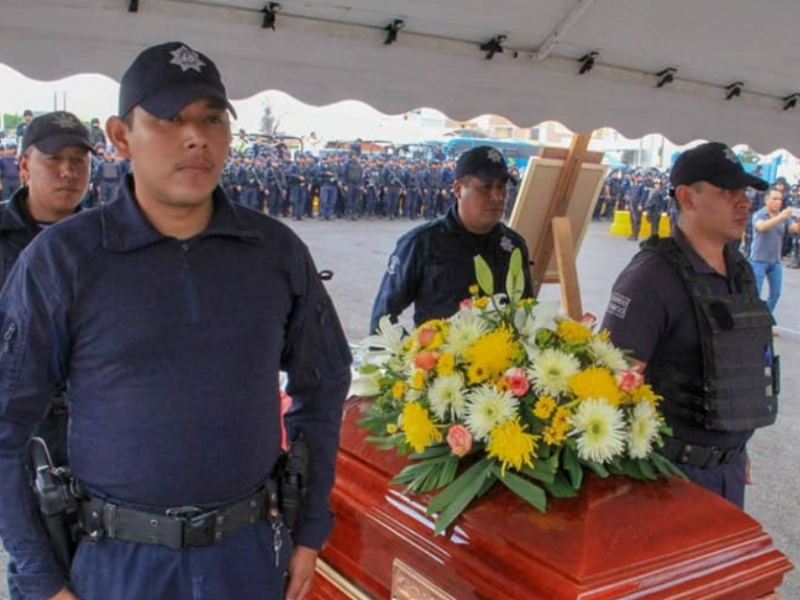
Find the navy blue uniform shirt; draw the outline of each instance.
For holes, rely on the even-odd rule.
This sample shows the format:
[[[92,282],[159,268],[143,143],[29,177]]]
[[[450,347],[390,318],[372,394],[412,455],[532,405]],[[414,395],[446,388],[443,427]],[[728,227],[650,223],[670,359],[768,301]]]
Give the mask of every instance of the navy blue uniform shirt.
[[[24,480],[22,456],[34,426],[45,414],[55,389],[66,382],[70,399],[69,455],[73,474],[97,495],[137,507],[218,506],[254,492],[273,472],[280,450],[278,372],[287,371],[294,404],[286,419],[290,440],[303,430],[310,444],[311,458],[307,492],[294,534],[294,543],[319,549],[333,527],[329,506],[343,402],[350,382],[350,353],[342,328],[306,247],[289,228],[262,214],[230,203],[219,187],[214,193],[214,214],[206,230],[188,240],[179,240],[162,235],[149,223],[133,197],[130,177],[117,201],[49,227],[22,253],[0,297],[0,534],[19,571],[14,581],[29,598],[48,597],[64,585]]]
[[[501,222],[486,235],[473,234],[465,229],[454,206],[442,217],[413,229],[400,238],[392,255],[374,303],[369,331],[374,332],[382,316],[390,315],[394,323],[405,308],[414,303],[414,321],[416,325],[435,318],[448,318],[457,312],[461,301],[470,296],[469,287],[476,283],[474,256],[481,255],[492,269],[497,293],[504,290],[511,252],[517,247],[522,251],[525,282],[525,296],[532,295],[527,245],[520,235]]]
[[[26,204],[28,188],[19,188],[9,201],[0,203],[0,210],[3,214],[0,218],[0,244],[2,244],[2,265],[0,265],[0,288],[2,288],[5,281],[23,249],[40,233],[41,227],[28,215]]]
[[[674,364],[690,377],[702,379],[702,355],[699,336],[699,329],[691,300],[679,272],[661,256],[651,251],[642,251],[635,255],[614,284],[611,297],[602,327],[610,332],[613,343],[622,348],[631,350],[634,358],[647,363],[656,357]],[[669,398],[664,398],[663,405],[666,421],[673,429],[675,438],[694,444],[706,446],[733,447],[745,442],[753,432],[733,432],[711,431],[669,413]],[[728,294],[733,292],[733,282],[716,271],[693,249],[680,229],[676,228],[671,236],[688,257],[694,269],[717,294]],[[733,265],[746,259],[738,252],[726,246],[724,250],[728,273],[734,272]]]

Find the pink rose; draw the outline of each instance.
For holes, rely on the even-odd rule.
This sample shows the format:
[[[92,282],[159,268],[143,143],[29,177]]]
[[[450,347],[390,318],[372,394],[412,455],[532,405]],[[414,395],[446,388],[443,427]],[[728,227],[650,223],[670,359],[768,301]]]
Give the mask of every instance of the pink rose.
[[[463,425],[454,425],[449,429],[446,440],[453,454],[459,457],[465,456],[472,449],[472,437],[468,430]]]
[[[615,374],[616,380],[619,387],[623,392],[630,393],[635,389],[641,386],[644,382],[644,376],[636,370],[629,369],[627,370],[617,371]]]
[[[472,308],[473,304],[473,302],[472,298],[468,298],[463,300],[462,300],[459,305],[459,310],[462,310]]]
[[[420,352],[414,358],[415,367],[420,368],[426,371],[429,371],[435,367],[440,355],[436,352]]]
[[[582,317],[580,322],[584,325],[591,328],[595,326],[597,322],[597,317],[590,312],[586,312]]]
[[[530,390],[530,384],[526,377],[525,371],[517,367],[508,369],[504,374],[504,377],[510,386],[510,390],[513,396],[518,397],[524,396]]]

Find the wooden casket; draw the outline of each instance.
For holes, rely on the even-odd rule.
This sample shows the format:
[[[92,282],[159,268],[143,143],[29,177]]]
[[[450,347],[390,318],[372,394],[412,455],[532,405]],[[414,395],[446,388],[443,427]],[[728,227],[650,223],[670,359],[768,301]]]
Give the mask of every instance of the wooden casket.
[[[725,501],[696,486],[674,479],[652,484],[617,477],[588,477],[577,499],[550,500],[548,512],[543,515],[500,486],[475,503],[443,537],[433,534],[433,520],[425,514],[426,497],[407,497],[387,482],[404,466],[406,460],[365,443],[366,432],[356,425],[366,401],[353,398],[346,405],[336,483],[332,500],[336,518],[335,530],[321,556],[312,598],[316,600],[523,600],[663,600],[771,600],[778,597],[775,591],[792,566],[755,520]]]

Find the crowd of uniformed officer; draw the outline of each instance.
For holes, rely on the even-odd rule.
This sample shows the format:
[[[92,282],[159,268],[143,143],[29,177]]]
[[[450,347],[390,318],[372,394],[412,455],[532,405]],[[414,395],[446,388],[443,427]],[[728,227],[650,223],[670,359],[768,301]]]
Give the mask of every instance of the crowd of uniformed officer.
[[[454,204],[455,161],[440,157],[428,159],[399,157],[394,155],[362,153],[359,148],[317,156],[307,152],[297,152],[293,155],[282,145],[255,144],[245,151],[233,151],[222,175],[222,187],[234,201],[276,217],[291,217],[298,220],[314,217],[324,220],[346,218],[351,220],[385,218],[392,220],[400,218],[430,220],[446,213]],[[510,188],[507,214],[511,212],[517,189],[516,184]]]

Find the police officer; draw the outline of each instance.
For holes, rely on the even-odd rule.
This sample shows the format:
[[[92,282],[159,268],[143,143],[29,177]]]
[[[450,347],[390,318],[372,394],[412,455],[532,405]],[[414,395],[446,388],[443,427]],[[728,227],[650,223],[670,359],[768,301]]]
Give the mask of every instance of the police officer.
[[[33,119],[33,112],[29,109],[25,109],[23,113],[23,121],[18,124],[16,130],[16,135],[18,143],[21,144],[24,136],[25,131],[27,127]]]
[[[92,179],[93,187],[99,192],[98,199],[100,203],[107,203],[112,201],[116,196],[117,190],[122,180],[123,174],[123,170],[120,164],[116,159],[115,155],[109,152],[104,152],[103,159],[96,167]]]
[[[89,133],[93,148],[95,148],[99,145],[103,145],[104,149],[107,144],[106,137],[98,118],[92,118],[90,122],[90,129]]]
[[[0,289],[23,249],[45,228],[75,213],[89,185],[91,143],[86,129],[75,115],[65,112],[55,112],[39,116],[31,121],[23,137],[20,167],[27,184],[18,190],[9,202],[0,205]],[[46,439],[53,460],[66,465],[67,455],[66,435],[67,431],[66,404],[63,394],[59,393],[54,398],[43,421],[39,423],[34,435]],[[12,579],[18,570],[13,556],[8,568],[10,597],[14,600],[23,598],[19,588]]]
[[[4,155],[0,159],[0,192],[2,192],[2,200],[6,200],[10,199],[20,186],[20,172],[19,161],[17,155],[17,144],[13,142],[9,142],[3,150]]]
[[[629,214],[631,225],[631,232],[630,240],[638,240],[640,234],[642,218],[644,211],[644,205],[647,199],[649,190],[641,172],[637,172],[632,175],[632,180],[629,192]]]
[[[335,169],[332,156],[326,156],[320,166],[319,176],[320,184],[319,218],[322,220],[329,220],[333,219],[336,200],[337,195],[339,191],[338,186],[339,184]]]
[[[766,305],[758,298],[753,273],[745,258],[727,242],[740,238],[749,219],[746,187],[766,190],[767,182],[746,173],[729,147],[713,141],[687,151],[678,158],[670,175],[679,212],[678,225],[668,239],[651,238],[616,280],[603,324],[616,345],[630,349],[655,391],[663,397],[662,410],[675,436],[667,439],[663,454],[680,467],[691,480],[743,508],[745,483],[750,478],[745,446],[756,428],[774,423],[777,407],[775,362],[772,345],[772,318]]]
[[[393,220],[399,216],[400,204],[400,196],[404,188],[404,175],[403,170],[398,164],[396,158],[391,157],[388,164],[384,168],[382,174],[382,182],[387,208],[387,213],[390,220]]]
[[[244,163],[240,168],[237,174],[236,180],[240,196],[240,201],[243,206],[257,210],[260,203],[260,192],[262,187],[253,158],[253,154],[249,153],[244,157]]]
[[[363,175],[361,163],[358,153],[354,151],[350,155],[343,167],[343,190],[345,197],[345,216],[351,220],[356,220],[359,216],[359,205],[362,191],[363,181]]]
[[[270,160],[270,165],[267,171],[267,193],[268,211],[270,215],[274,217],[285,216],[284,208],[286,193],[286,180],[278,155],[273,155]]]
[[[527,246],[524,239],[502,222],[509,178],[508,168],[500,152],[489,146],[479,146],[463,154],[458,160],[454,188],[457,205],[442,217],[417,227],[401,237],[391,257],[373,306],[370,330],[375,331],[381,318],[388,314],[394,322],[409,305],[414,304],[414,323],[418,325],[430,319],[451,317],[457,310],[461,301],[469,296],[469,287],[476,282],[474,256],[480,254],[491,267],[495,281],[505,281],[511,254],[518,247],[523,254],[523,265],[529,265]],[[531,296],[532,290],[529,269],[525,268],[525,296]]]
[[[119,116],[108,121],[109,141],[134,164],[117,201],[78,215],[44,231],[22,254],[0,297],[0,326],[6,346],[0,360],[0,535],[19,568],[13,579],[26,598],[68,600],[188,600],[200,597],[245,600],[278,600],[284,598],[284,574],[288,571],[286,598],[304,598],[311,584],[317,553],[333,526],[329,506],[343,402],[350,382],[350,354],[340,323],[305,245],[279,221],[230,203],[218,185],[231,137],[228,111],[233,112],[214,62],[178,41],[143,50],[121,79]],[[35,516],[21,466],[24,449],[56,386],[67,384],[70,392],[70,466],[80,489],[81,541],[72,565],[69,588]],[[285,420],[289,441],[304,435],[311,453],[305,495],[291,534],[282,523],[272,492],[280,448],[278,370],[286,370],[293,405]]]

